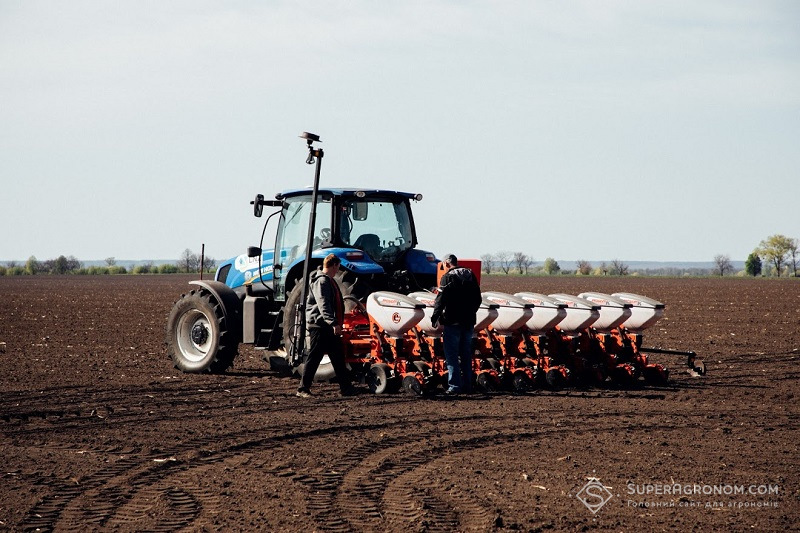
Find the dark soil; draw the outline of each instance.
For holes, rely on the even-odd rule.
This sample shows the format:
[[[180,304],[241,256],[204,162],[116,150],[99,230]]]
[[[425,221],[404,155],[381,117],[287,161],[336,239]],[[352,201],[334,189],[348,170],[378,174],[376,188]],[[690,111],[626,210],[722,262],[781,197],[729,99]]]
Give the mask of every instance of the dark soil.
[[[670,385],[626,390],[606,388],[420,400],[406,393],[339,398],[335,384],[318,384],[311,399],[295,398],[296,380],[274,374],[250,346],[242,346],[232,371],[222,376],[182,374],[173,369],[163,347],[165,321],[173,302],[190,287],[186,276],[0,277],[0,531],[56,530],[475,531],[512,530],[732,530],[781,531],[795,529],[800,521],[800,283],[796,280],[603,278],[483,278],[483,290],[552,292],[635,292],[666,303],[666,316],[645,335],[645,345],[696,351],[709,368],[706,377],[691,377],[679,356],[652,356],[672,369]],[[608,498],[597,484],[584,488],[594,476],[611,497],[594,515],[577,496],[594,505]],[[671,494],[635,494],[648,489],[662,491],[668,484]],[[736,495],[734,486],[754,491]]]

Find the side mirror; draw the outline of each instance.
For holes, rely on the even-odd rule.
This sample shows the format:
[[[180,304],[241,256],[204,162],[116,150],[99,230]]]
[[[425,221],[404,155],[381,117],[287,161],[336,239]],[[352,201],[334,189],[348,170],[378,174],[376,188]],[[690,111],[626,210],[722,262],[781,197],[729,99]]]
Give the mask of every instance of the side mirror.
[[[261,217],[263,212],[263,206],[264,196],[261,194],[257,194],[254,201],[250,203],[254,206],[254,217]]]
[[[251,246],[247,248],[247,256],[251,258],[260,256],[263,250],[259,247],[253,246]]]
[[[358,221],[363,221],[367,219],[368,213],[368,203],[361,201],[353,203],[353,218]]]

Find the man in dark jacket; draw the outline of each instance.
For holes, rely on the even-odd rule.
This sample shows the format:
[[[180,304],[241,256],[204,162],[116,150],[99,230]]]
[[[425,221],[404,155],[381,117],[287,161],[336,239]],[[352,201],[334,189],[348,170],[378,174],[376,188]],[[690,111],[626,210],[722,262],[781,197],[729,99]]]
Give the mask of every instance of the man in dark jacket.
[[[456,256],[448,253],[443,260],[447,272],[441,278],[439,292],[435,300],[432,321],[435,324],[439,322],[443,325],[443,344],[448,372],[448,394],[470,393],[472,389],[472,365],[473,347],[472,342],[474,326],[476,322],[476,313],[482,302],[482,297],[478,283],[472,271],[467,268],[459,267]]]
[[[306,398],[311,396],[310,390],[315,374],[324,355],[328,354],[338,380],[342,395],[353,395],[355,391],[351,384],[350,376],[344,360],[344,355],[340,338],[344,315],[344,304],[342,294],[334,277],[338,272],[341,262],[339,258],[332,253],[325,257],[321,270],[314,271],[309,280],[309,292],[306,305],[306,324],[310,339],[310,346],[300,386],[296,396]]]

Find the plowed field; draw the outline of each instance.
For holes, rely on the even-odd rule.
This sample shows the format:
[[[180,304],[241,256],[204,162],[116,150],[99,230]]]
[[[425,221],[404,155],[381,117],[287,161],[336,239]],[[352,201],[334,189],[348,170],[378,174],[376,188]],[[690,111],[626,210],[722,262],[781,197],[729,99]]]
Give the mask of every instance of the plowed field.
[[[295,398],[296,380],[275,375],[252,347],[242,346],[232,371],[222,376],[182,374],[173,369],[163,350],[164,326],[172,303],[188,288],[186,276],[37,277],[0,278],[0,531],[114,530],[410,531],[715,530],[782,531],[796,529],[800,519],[800,287],[798,280],[600,278],[484,278],[483,290],[552,292],[625,291],[646,295],[666,303],[666,316],[645,335],[645,345],[696,351],[708,366],[706,377],[689,376],[680,357],[652,356],[672,369],[670,385],[622,390],[613,387],[422,400],[403,393],[339,398],[336,385],[318,384],[311,399]]]

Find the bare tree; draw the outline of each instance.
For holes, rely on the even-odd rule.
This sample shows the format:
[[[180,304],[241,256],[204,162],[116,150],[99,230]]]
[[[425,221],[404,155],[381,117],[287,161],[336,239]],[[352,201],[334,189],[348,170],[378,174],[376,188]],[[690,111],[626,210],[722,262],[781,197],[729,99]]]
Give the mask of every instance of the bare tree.
[[[495,259],[492,254],[487,253],[480,256],[482,263],[482,269],[487,275],[492,273],[493,268],[493,263]]]
[[[789,238],[788,249],[788,256],[792,266],[793,272],[794,277],[798,277],[797,268],[798,270],[798,245],[799,243],[797,238]]]
[[[581,275],[590,275],[593,269],[591,263],[585,260],[576,260],[577,268],[577,272]]]
[[[534,263],[534,261],[532,257],[526,255],[526,259],[523,264],[526,276],[528,274],[530,269]]]
[[[528,256],[521,252],[513,252],[513,261],[517,268],[520,275],[524,273],[525,265],[528,261]]]
[[[178,263],[179,268],[185,272],[196,272],[199,267],[199,257],[187,248],[182,253]]]
[[[74,255],[67,256],[67,267],[68,271],[75,271],[81,269],[83,265],[81,263]]]
[[[496,256],[500,269],[507,275],[508,275],[512,265],[513,258],[511,253],[507,251],[500,251],[502,252],[497,252]]]
[[[721,277],[725,275],[725,273],[731,272],[733,271],[733,267],[729,256],[724,254],[719,254],[714,257],[715,270]]]
[[[116,261],[115,257],[111,256],[112,257],[107,257],[105,260],[106,265],[110,267],[110,266],[114,266],[116,265]]]
[[[622,276],[627,275],[629,270],[629,266],[620,260],[616,259],[611,260],[611,265],[609,271],[611,275],[617,275]]]

